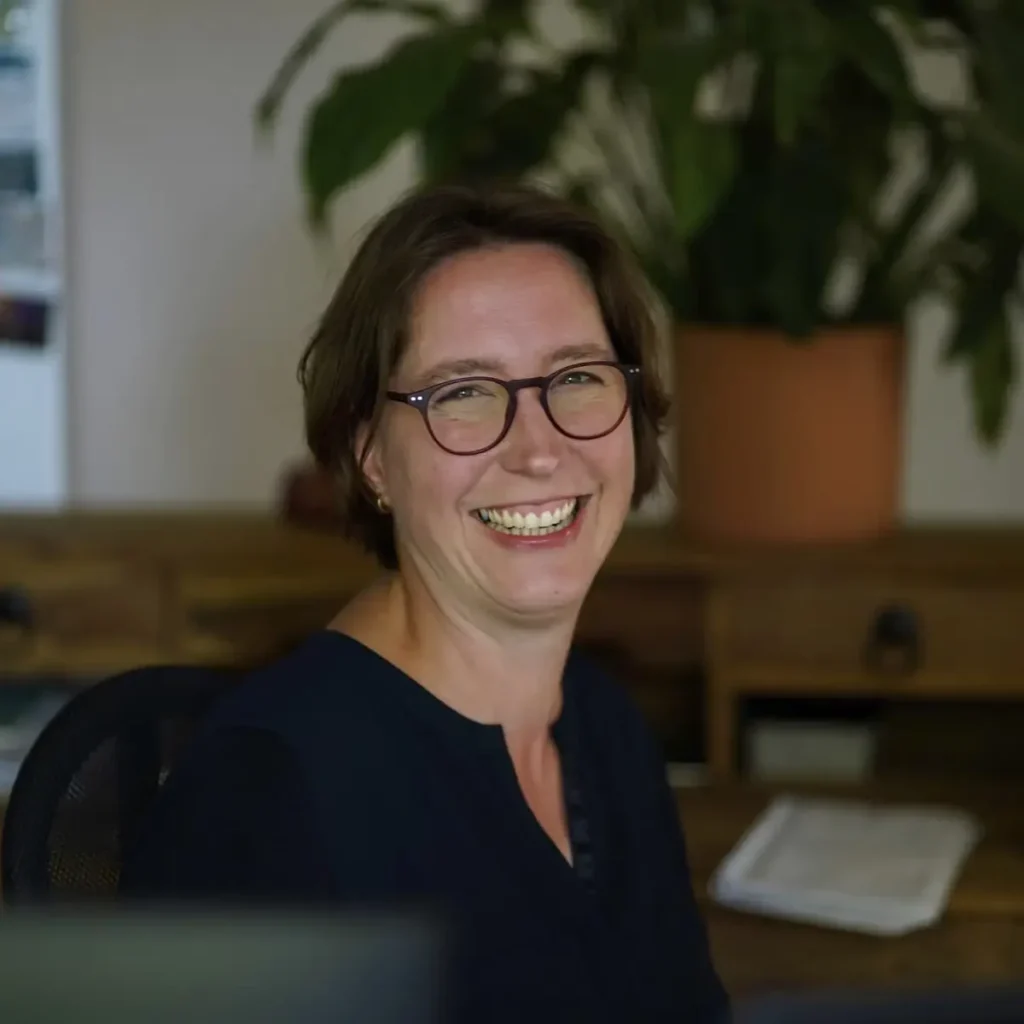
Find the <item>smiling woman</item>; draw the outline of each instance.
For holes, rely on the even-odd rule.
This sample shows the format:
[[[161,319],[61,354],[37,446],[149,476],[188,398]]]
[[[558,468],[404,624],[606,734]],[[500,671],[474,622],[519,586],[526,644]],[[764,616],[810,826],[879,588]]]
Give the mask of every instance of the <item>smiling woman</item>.
[[[511,185],[481,193],[455,187],[415,193],[387,213],[368,236],[328,308],[299,369],[306,389],[306,431],[314,456],[337,474],[344,517],[353,536],[368,546],[386,566],[395,567],[394,521],[378,515],[375,493],[367,494],[358,434],[375,434],[388,409],[388,394],[422,408],[427,402],[412,395],[468,377],[488,377],[493,389],[513,375],[511,360],[532,363],[529,373],[548,373],[575,363],[612,358],[636,369],[631,391],[635,470],[631,500],[637,506],[657,482],[662,456],[657,443],[668,405],[654,367],[659,339],[645,284],[627,255],[595,221],[556,197]]]
[[[463,1021],[565,1020],[719,1022],[727,1010],[692,894],[684,845],[660,758],[639,714],[616,683],[570,649],[580,606],[632,507],[656,484],[659,467],[658,438],[667,404],[652,362],[658,338],[642,282],[618,246],[592,219],[543,192],[520,187],[447,187],[414,193],[386,214],[366,238],[302,359],[307,435],[313,454],[337,479],[348,530],[378,556],[386,573],[291,655],[242,683],[214,713],[163,795],[122,880],[125,895],[369,904],[427,903],[443,910],[455,935],[453,1020]]]

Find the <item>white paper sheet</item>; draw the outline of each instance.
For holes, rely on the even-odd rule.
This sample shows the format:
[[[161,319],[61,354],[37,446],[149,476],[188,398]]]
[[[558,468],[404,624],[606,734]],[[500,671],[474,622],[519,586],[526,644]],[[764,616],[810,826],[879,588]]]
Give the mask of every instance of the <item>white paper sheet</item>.
[[[718,868],[710,884],[711,896],[724,905],[765,914],[880,935],[898,935],[929,926],[941,917],[956,877],[981,834],[979,824],[969,815],[954,808],[871,805],[863,802],[787,797],[779,797],[770,805]]]

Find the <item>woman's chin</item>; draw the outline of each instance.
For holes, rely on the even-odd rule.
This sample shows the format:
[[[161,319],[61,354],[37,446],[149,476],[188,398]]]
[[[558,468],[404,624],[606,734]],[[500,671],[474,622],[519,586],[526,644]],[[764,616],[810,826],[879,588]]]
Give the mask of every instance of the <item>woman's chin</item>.
[[[589,507],[585,507],[567,530],[538,537],[521,537],[495,532],[481,522],[473,538],[473,556],[480,586],[493,600],[495,605],[521,619],[558,621],[568,614],[577,614],[611,545]]]
[[[568,615],[575,615],[586,596],[593,576],[588,573],[585,579],[581,573],[546,574],[538,573],[531,576],[517,578],[506,575],[501,579],[493,581],[493,586],[489,588],[496,603],[515,617],[535,621],[551,620],[557,621]]]

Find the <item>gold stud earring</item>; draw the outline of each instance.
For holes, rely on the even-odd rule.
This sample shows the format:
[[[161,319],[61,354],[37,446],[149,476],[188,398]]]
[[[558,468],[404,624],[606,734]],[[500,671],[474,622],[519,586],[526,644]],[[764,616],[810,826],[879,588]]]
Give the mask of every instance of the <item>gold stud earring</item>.
[[[382,496],[378,494],[375,501],[376,507],[378,511],[381,515],[387,515],[390,511],[390,507],[387,502]]]

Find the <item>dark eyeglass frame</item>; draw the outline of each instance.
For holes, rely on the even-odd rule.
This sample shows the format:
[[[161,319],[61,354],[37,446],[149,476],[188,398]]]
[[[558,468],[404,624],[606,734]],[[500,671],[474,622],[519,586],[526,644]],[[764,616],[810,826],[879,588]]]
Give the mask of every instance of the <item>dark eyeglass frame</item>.
[[[478,374],[442,381],[413,392],[386,391],[386,397],[390,400],[406,404],[420,412],[429,434],[436,444],[449,454],[469,456],[481,454],[494,448],[504,440],[514,421],[518,406],[518,393],[529,388],[539,388],[541,405],[550,423],[564,436],[577,440],[594,440],[608,435],[620,425],[633,403],[635,386],[641,375],[641,366],[610,360],[589,360],[560,368],[547,375],[509,380]],[[454,451],[440,442],[431,427],[429,416],[430,399],[438,390],[473,381],[485,381],[501,386],[507,393],[508,399],[504,424],[495,441],[483,447],[468,452]],[[548,397],[551,384],[557,379],[574,370],[595,366],[611,366],[622,373],[626,384],[626,397],[621,413],[610,427],[597,434],[577,435],[563,429],[556,421],[551,411]]]

